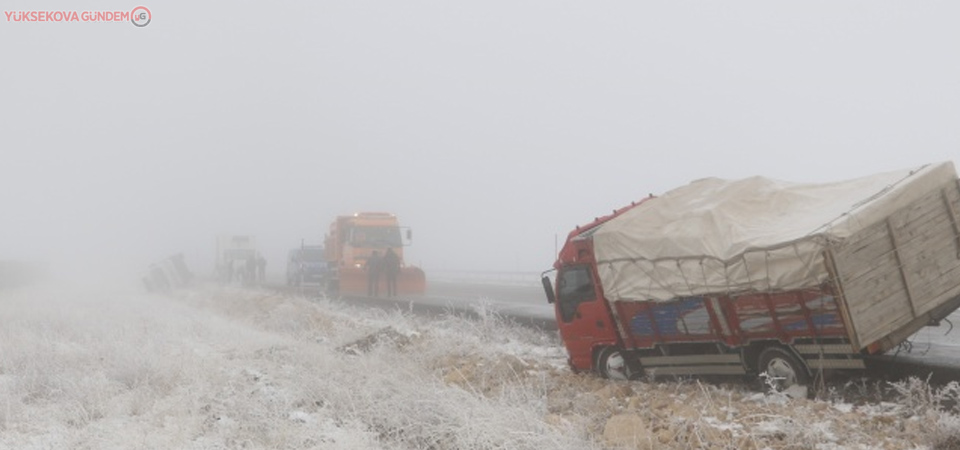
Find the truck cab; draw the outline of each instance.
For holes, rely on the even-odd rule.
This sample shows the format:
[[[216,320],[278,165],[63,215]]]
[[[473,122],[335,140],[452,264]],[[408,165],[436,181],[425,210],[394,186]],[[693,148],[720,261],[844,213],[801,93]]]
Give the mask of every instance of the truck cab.
[[[246,273],[247,261],[256,259],[258,252],[255,236],[247,235],[221,235],[216,238],[215,261],[215,273],[223,284],[238,282],[246,284],[250,282],[253,274]]]
[[[570,233],[554,265],[556,272],[556,285],[546,276],[542,279],[548,300],[555,304],[556,323],[569,355],[568,363],[574,371],[596,371],[606,377],[624,379],[632,377],[639,369],[631,370],[627,361],[618,349],[623,347],[617,328],[617,324],[602,289],[596,269],[591,236],[602,224],[640,203],[635,203],[615,211],[611,215],[595,219],[592,223],[582,227],[578,227]]]
[[[597,363],[604,348],[614,348],[618,341],[614,320],[603,297],[594,267],[586,261],[575,261],[558,265],[556,287],[556,319],[560,333],[567,348],[570,366],[577,371],[587,371],[596,367],[606,375],[618,378],[626,378],[626,374],[618,375],[610,372],[623,369],[615,367],[600,368]]]
[[[400,267],[395,279],[396,294],[409,294],[420,295],[426,292],[426,276],[421,268],[408,264],[405,259],[404,248],[409,245],[412,239],[412,233],[409,228],[400,226],[395,214],[383,212],[361,212],[350,215],[337,217],[331,224],[324,241],[326,261],[333,272],[331,286],[332,290],[348,295],[362,295],[381,292],[389,292],[386,274],[372,281],[367,270],[367,263],[374,254],[383,255],[390,251],[399,258]]]
[[[302,284],[325,284],[328,280],[330,272],[327,261],[324,256],[324,246],[302,246],[302,247],[291,249],[288,253],[286,265],[286,280],[288,285],[293,286],[298,286]]]

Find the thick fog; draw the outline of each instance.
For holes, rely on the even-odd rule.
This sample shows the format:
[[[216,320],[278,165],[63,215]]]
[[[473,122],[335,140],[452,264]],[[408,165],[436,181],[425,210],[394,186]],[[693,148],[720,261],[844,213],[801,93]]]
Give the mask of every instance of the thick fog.
[[[27,259],[65,267],[138,271],[151,261],[182,251],[195,272],[210,273],[216,234],[255,234],[273,272],[281,269],[287,248],[320,241],[335,216],[362,211],[390,211],[415,232],[406,260],[430,270],[544,270],[553,263],[555,244],[574,226],[651,193],[658,194],[702,177],[738,178],[757,174],[794,181],[838,180],[956,158],[960,150],[960,4],[945,2],[697,2],[415,1],[231,2],[216,6],[195,2],[143,2],[153,15],[150,23],[18,22],[0,15],[0,133],[0,260]],[[130,11],[138,3],[87,1],[5,2],[3,11]]]

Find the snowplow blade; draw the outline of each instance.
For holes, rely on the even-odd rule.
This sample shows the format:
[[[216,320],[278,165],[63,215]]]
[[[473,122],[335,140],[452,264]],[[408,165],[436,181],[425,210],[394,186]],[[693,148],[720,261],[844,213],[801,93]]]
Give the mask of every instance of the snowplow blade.
[[[368,274],[364,269],[348,268],[339,270],[339,294],[344,295],[371,295],[368,283]],[[411,266],[402,267],[397,279],[396,295],[420,295],[425,293],[426,289],[425,273],[419,267]],[[380,274],[376,295],[383,297],[388,296],[386,274]]]

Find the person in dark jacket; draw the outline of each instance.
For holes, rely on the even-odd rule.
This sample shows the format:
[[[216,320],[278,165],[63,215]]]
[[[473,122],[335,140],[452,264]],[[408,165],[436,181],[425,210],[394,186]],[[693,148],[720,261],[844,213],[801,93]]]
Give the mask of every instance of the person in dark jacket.
[[[257,279],[260,284],[265,283],[265,274],[266,260],[262,254],[258,254],[256,264],[257,262]]]
[[[381,264],[387,280],[387,297],[395,297],[397,293],[397,280],[401,267],[401,262],[399,256],[394,252],[392,248],[389,248],[384,256]]]
[[[252,286],[256,284],[256,269],[257,265],[256,258],[252,256],[248,256],[246,260],[245,269],[243,279],[243,285],[248,286]]]
[[[371,255],[366,262],[365,269],[367,271],[368,283],[368,296],[378,297],[380,273],[382,269],[382,259],[377,251],[373,251]]]

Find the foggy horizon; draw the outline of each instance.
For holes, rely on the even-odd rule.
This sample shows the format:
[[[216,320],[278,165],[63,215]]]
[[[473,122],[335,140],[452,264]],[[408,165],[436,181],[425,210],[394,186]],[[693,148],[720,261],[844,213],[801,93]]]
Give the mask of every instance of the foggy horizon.
[[[181,2],[147,3],[153,19],[143,28],[126,23],[13,22],[0,15],[5,97],[0,106],[0,127],[5,138],[0,167],[0,202],[4,207],[0,259],[39,261],[67,271],[143,272],[150,263],[182,251],[195,274],[208,275],[213,271],[214,239],[221,234],[255,235],[271,272],[283,271],[285,253],[302,242],[319,244],[336,216],[371,210],[394,213],[415,235],[406,261],[430,270],[537,271],[552,267],[555,248],[572,228],[638,199],[708,177],[734,179],[757,175],[798,182],[835,181],[955,159],[960,140],[960,59],[954,57],[960,38],[960,4],[813,2],[787,5],[756,1],[710,3],[450,2],[423,1],[402,3],[232,4],[227,8]],[[3,10],[129,10],[139,5],[94,0],[82,2],[10,3]]]

